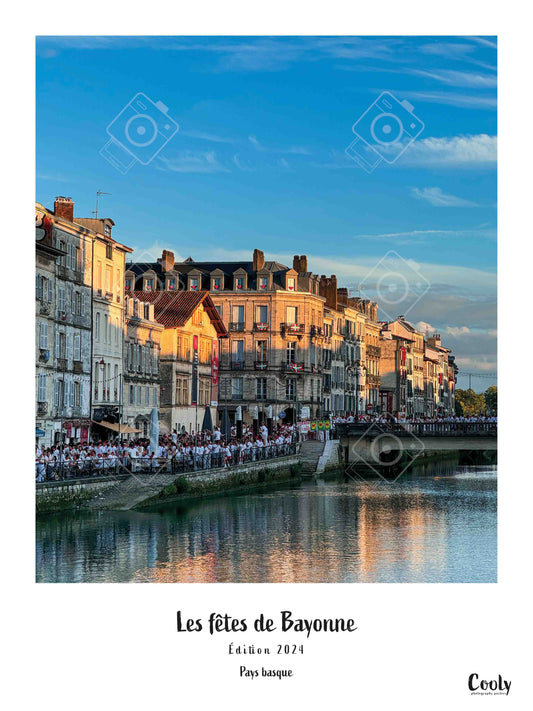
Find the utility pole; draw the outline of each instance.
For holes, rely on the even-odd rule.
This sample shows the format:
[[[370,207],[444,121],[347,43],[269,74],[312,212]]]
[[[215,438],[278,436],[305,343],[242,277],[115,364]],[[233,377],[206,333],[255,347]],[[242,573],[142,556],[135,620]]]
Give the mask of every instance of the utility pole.
[[[95,214],[95,219],[99,218],[98,217],[98,210],[99,196],[102,195],[110,195],[112,194],[99,190],[96,194],[96,207],[95,211],[93,211],[94,216]]]

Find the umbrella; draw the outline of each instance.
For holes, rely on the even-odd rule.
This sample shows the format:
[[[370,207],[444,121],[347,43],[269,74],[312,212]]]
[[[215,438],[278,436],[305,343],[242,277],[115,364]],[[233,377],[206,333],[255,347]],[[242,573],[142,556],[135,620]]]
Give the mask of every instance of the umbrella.
[[[202,432],[205,432],[206,430],[213,431],[213,423],[211,414],[211,410],[209,406],[206,406],[202,426]]]
[[[157,452],[159,440],[159,426],[158,411],[156,407],[152,409],[150,424],[150,452],[154,454]]]
[[[227,408],[224,408],[221,425],[221,432],[227,443],[231,438],[231,425],[229,417]]]

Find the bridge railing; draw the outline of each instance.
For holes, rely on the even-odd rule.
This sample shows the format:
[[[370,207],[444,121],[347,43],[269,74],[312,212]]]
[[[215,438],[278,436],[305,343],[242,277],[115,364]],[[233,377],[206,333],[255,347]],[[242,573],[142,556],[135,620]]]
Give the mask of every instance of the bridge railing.
[[[481,422],[416,422],[382,423],[338,423],[336,426],[339,436],[346,436],[353,435],[375,437],[383,433],[389,432],[399,436],[411,434],[421,437],[428,436],[436,437],[440,436],[447,437],[489,436],[493,437],[497,436],[497,423]]]
[[[275,458],[297,454],[301,444],[293,442],[279,445],[273,444],[262,447],[251,447],[242,451],[236,450],[228,457],[225,452],[202,454],[193,453],[169,458],[132,458],[125,456],[115,456],[104,459],[88,459],[75,462],[71,461],[46,463],[36,462],[36,482],[59,481],[134,474],[165,473],[180,474],[194,471],[241,465],[245,463],[265,461]]]

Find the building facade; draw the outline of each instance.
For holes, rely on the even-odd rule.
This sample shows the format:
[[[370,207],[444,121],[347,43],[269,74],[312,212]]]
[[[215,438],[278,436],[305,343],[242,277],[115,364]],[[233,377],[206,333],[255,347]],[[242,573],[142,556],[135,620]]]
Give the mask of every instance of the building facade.
[[[227,339],[227,332],[209,293],[205,291],[153,291],[130,291],[133,298],[151,305],[155,319],[163,328],[160,335],[161,350],[160,361],[160,427],[162,432],[197,432],[202,426],[207,410],[212,423],[216,423],[216,414],[218,399],[218,389],[219,339]]]
[[[160,409],[160,367],[161,335],[165,327],[155,320],[154,305],[136,298],[130,293],[125,298],[124,355],[123,372],[119,395],[121,403],[121,421],[133,429],[137,429],[141,437],[151,437],[151,416],[153,408]]]

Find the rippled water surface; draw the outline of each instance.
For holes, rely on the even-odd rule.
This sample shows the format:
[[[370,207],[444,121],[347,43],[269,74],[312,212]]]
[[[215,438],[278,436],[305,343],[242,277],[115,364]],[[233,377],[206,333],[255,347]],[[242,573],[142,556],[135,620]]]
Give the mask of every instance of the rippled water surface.
[[[254,493],[223,497],[183,505],[167,504],[151,512],[71,512],[40,517],[37,522],[36,576],[38,582],[289,582],[379,582],[384,583],[497,582],[497,525],[496,466],[459,466],[436,462],[400,478],[396,483],[371,485],[338,476]]]

